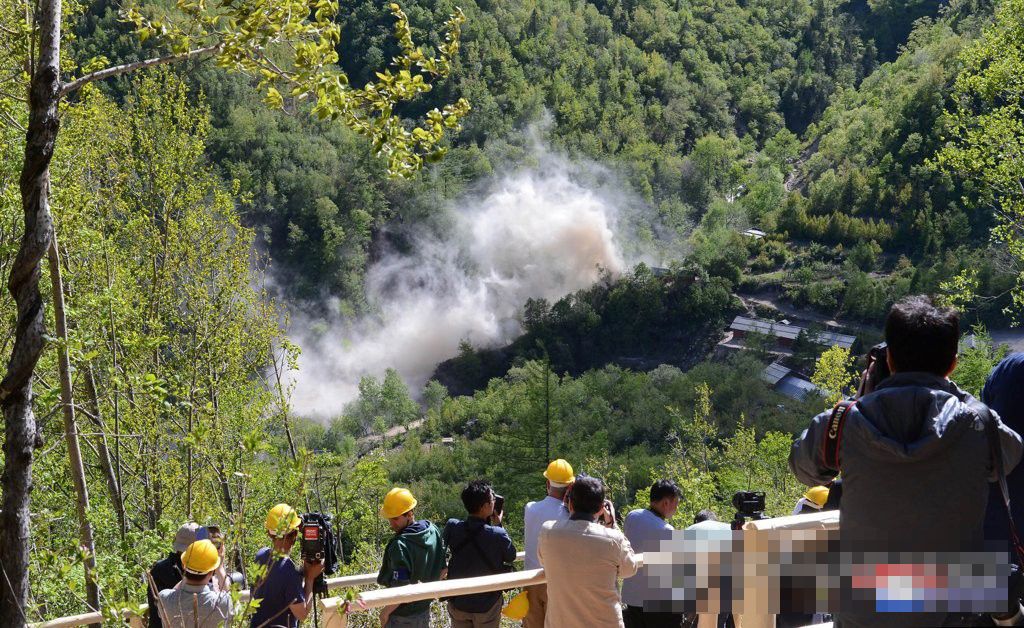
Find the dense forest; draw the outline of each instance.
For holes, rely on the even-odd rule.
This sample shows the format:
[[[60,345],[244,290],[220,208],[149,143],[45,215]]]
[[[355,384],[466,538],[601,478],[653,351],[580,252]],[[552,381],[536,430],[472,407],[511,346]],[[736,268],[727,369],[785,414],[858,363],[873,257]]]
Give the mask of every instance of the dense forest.
[[[0,535],[4,565],[25,565],[27,590],[4,594],[0,617],[13,625],[101,609],[108,619],[145,601],[144,569],[167,553],[174,530],[185,520],[224,525],[233,568],[250,573],[267,508],[281,501],[336,515],[346,574],[376,571],[389,530],[376,511],[390,486],[409,486],[420,500],[420,516],[439,522],[464,513],[458,495],[466,480],[486,476],[507,499],[508,530],[520,544],[523,506],[544,492],[540,471],[555,456],[605,480],[620,511],[641,503],[653,478],[675,478],[685,493],[675,525],[708,507],[726,520],[735,490],[765,490],[770,515],[788,514],[803,490],[785,465],[792,435],[852,385],[857,356],[802,339],[784,357],[762,337],[739,349],[722,346],[723,331],[738,313],[782,321],[796,312],[816,330],[835,319],[870,347],[889,306],[903,295],[928,292],[962,308],[973,335],[952,378],[974,392],[1004,351],[985,332],[1015,325],[1021,315],[1024,207],[1024,2],[1020,0],[464,0],[322,2],[237,3],[81,1],[45,15],[53,1],[0,0],[0,273],[11,282],[0,299],[3,320],[4,496]],[[558,197],[523,220],[507,216],[483,253],[472,248],[488,204],[528,214],[522,203],[544,198],[554,175],[599,218],[600,250],[552,239],[551,252],[577,246],[574,272],[557,257],[530,259],[548,232],[570,233]],[[421,293],[437,299],[453,343],[401,331],[393,311],[415,309]],[[340,377],[324,363],[352,350],[368,332],[403,343]],[[762,381],[765,366],[781,358],[822,392],[793,400]],[[430,355],[428,374],[411,376],[402,354]],[[314,412],[303,402],[312,380],[322,400]],[[497,331],[478,336],[463,320],[484,320]],[[463,289],[477,300],[445,301]]]

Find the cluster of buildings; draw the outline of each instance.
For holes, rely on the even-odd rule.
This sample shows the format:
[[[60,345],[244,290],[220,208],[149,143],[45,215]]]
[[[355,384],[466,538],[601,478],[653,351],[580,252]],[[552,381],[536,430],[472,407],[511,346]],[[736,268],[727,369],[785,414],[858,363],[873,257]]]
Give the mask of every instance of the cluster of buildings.
[[[825,348],[836,346],[852,351],[857,343],[857,338],[852,335],[830,331],[813,331],[808,328],[792,324],[787,321],[777,322],[737,315],[729,327],[733,341],[741,341],[753,334],[758,334],[768,339],[784,355],[787,350],[791,349],[801,336],[808,341]],[[762,379],[779,393],[796,400],[803,400],[808,394],[821,392],[807,377],[776,360],[765,368],[762,374]]]

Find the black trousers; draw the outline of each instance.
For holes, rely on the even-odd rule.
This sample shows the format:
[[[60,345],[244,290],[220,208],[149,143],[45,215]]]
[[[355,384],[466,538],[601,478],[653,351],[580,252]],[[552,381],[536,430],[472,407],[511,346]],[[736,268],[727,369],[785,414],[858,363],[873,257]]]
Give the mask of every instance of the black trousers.
[[[626,628],[680,628],[683,617],[682,613],[655,612],[645,612],[642,607],[630,606],[626,606],[623,612],[623,619]]]

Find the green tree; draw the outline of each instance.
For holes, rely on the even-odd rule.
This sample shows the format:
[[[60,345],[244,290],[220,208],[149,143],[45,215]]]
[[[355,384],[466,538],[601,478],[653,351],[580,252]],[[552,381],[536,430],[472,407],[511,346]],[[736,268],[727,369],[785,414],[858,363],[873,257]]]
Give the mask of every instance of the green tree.
[[[957,365],[951,377],[962,388],[976,397],[980,397],[981,391],[989,375],[995,366],[1006,356],[1009,348],[1005,345],[996,345],[983,325],[977,325],[972,329],[972,333],[962,339]]]
[[[387,156],[389,168],[397,175],[415,171],[427,156],[440,156],[435,148],[447,128],[455,128],[469,107],[464,100],[427,114],[425,124],[410,130],[392,114],[395,106],[430,89],[430,78],[449,73],[452,56],[457,52],[461,12],[449,19],[448,34],[435,55],[415,46],[406,16],[396,4],[389,5],[396,19],[395,31],[402,53],[374,82],[361,89],[350,87],[345,73],[337,67],[340,30],[337,20],[338,2],[276,4],[247,3],[213,8],[203,3],[180,2],[175,16],[126,8],[126,18],[134,23],[142,40],[158,35],[167,44],[166,55],[102,69],[103,60],[90,61],[77,79],[65,82],[61,53],[65,17],[60,0],[45,0],[32,9],[17,1],[4,4],[2,14],[17,19],[4,23],[5,35],[15,41],[5,52],[4,64],[29,69],[31,74],[4,72],[3,93],[28,94],[25,100],[2,98],[0,116],[17,127],[28,112],[19,186],[24,218],[21,245],[10,269],[9,289],[18,308],[14,343],[0,388],[5,423],[3,505],[0,515],[0,560],[4,564],[9,584],[0,596],[0,624],[23,621],[22,610],[28,606],[29,500],[32,484],[32,460],[39,439],[32,407],[32,376],[45,346],[45,315],[40,287],[40,262],[52,247],[51,182],[50,167],[60,130],[60,101],[93,82],[152,66],[213,55],[221,66],[257,75],[272,107],[285,105],[279,88],[286,88],[290,98],[309,98],[315,116],[337,118],[372,141],[376,154]],[[82,519],[83,543],[92,545],[84,536],[89,524]],[[74,437],[74,426],[69,422],[69,439]]]
[[[848,349],[836,345],[825,350],[817,360],[811,381],[825,392],[827,407],[831,407],[845,396],[849,389],[855,385],[856,379],[856,374],[853,368],[855,359]]]
[[[1024,260],[1024,242],[1020,236],[1024,223],[1024,85],[1020,79],[1024,74],[1024,54],[1019,43],[1024,35],[1024,2],[1020,0],[1003,0],[997,5],[995,22],[978,40],[964,49],[959,60],[964,66],[955,83],[955,105],[946,116],[951,142],[937,154],[936,164],[943,170],[960,174],[973,182],[980,192],[973,208],[994,214],[997,223],[991,232],[1015,260]],[[1024,306],[1024,275],[1019,275],[1012,302],[1018,312]]]

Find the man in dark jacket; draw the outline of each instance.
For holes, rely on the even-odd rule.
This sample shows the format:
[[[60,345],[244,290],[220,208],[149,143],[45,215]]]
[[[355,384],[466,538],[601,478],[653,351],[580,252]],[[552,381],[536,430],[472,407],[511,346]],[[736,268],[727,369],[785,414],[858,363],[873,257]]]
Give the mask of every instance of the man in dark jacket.
[[[494,513],[496,496],[489,483],[480,480],[471,482],[460,494],[469,516],[464,520],[450,519],[445,526],[442,536],[451,553],[448,568],[448,579],[473,577],[504,573],[515,560],[516,550],[505,529],[500,526],[503,513]],[[452,628],[496,628],[500,625],[502,598],[500,591],[451,598],[448,603],[448,611],[452,621]]]
[[[947,378],[955,368],[959,337],[959,316],[954,310],[936,307],[926,296],[906,298],[893,306],[886,320],[887,362],[893,374],[881,382],[874,391],[857,400],[840,424],[829,410],[819,415],[794,443],[789,458],[790,467],[799,480],[808,485],[826,484],[841,470],[843,478],[840,549],[848,551],[922,552],[966,552],[983,550],[983,524],[989,492],[988,482],[996,480],[983,421],[986,414],[995,422],[1006,468],[1013,469],[1021,458],[1022,438]],[[947,618],[925,613],[877,612],[876,600],[852,602],[853,592],[860,601],[876,592],[847,590],[842,597],[844,605],[836,615],[836,628],[940,626]]]
[[[1020,433],[1024,433],[1024,353],[1013,353],[1002,360],[995,368],[989,376],[981,394],[982,401],[999,415],[1000,419],[1010,428]],[[985,523],[985,534],[987,540],[1009,542],[1009,531],[1008,518],[999,486],[994,483],[991,488]],[[1024,464],[1007,474],[1007,484],[1009,491],[1014,519],[1018,526],[1024,526]]]
[[[172,546],[172,552],[167,556],[153,565],[149,573],[151,580],[147,582],[148,616],[150,628],[162,628],[163,624],[158,608],[159,600],[158,595],[160,591],[173,588],[182,580],[183,574],[181,555],[189,546],[197,540],[197,532],[201,529],[197,523],[186,523],[179,528],[175,536]]]
[[[436,526],[426,520],[416,521],[414,513],[417,501],[409,490],[404,488],[393,488],[385,497],[380,513],[381,517],[387,520],[394,534],[385,547],[382,565],[377,580],[382,586],[391,587],[439,580],[443,575],[446,551],[443,539]],[[430,599],[403,604],[389,605],[381,611],[381,625],[385,628],[429,628],[430,610]]]

